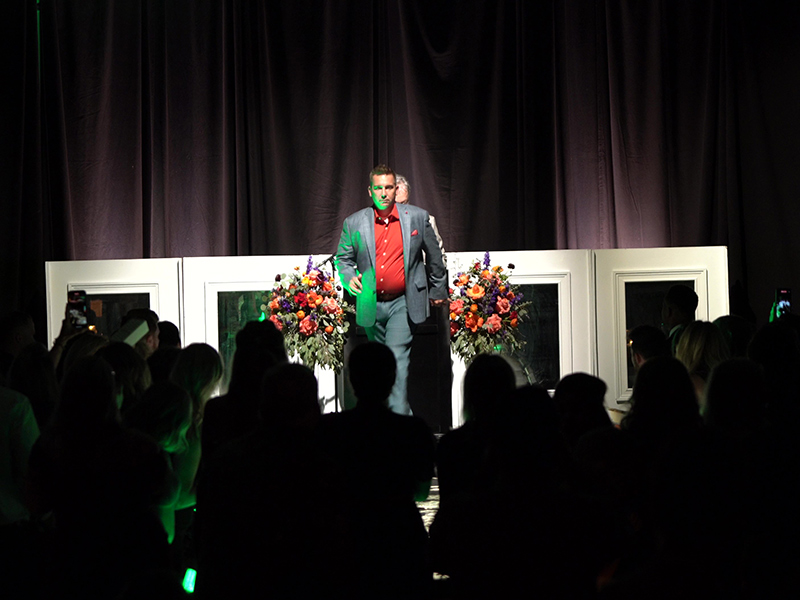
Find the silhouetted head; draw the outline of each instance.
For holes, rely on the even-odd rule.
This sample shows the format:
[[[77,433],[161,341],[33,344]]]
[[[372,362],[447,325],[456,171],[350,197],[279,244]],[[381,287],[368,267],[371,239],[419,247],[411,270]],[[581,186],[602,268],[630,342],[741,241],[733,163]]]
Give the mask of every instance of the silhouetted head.
[[[800,341],[794,327],[782,321],[765,325],[753,338],[748,348],[748,357],[762,368],[771,404],[789,406],[797,405],[800,400],[798,396],[798,389],[800,385]]]
[[[554,397],[554,405],[560,417],[562,430],[570,443],[574,444],[580,436],[593,429],[613,426],[605,407],[604,402],[607,386],[601,379],[585,373],[575,373],[566,376],[556,386]]]
[[[629,334],[631,362],[637,370],[646,360],[659,356],[671,356],[670,347],[666,336],[663,331],[650,325],[640,325],[631,330]]]
[[[7,383],[8,387],[25,395],[30,400],[40,431],[50,421],[58,396],[58,383],[53,363],[46,348],[37,341],[25,347],[18,353],[9,370]]]
[[[187,434],[193,422],[192,402],[187,392],[175,383],[164,381],[153,384],[143,395],[139,401],[124,414],[124,422],[126,426],[149,434],[166,452],[179,453],[187,447]]]
[[[148,326],[148,333],[140,340],[134,346],[136,350],[142,357],[146,359],[159,348],[159,337],[158,316],[155,312],[148,308],[135,308],[128,311],[122,320],[121,325],[125,325],[130,319],[140,319],[145,321]]]
[[[31,316],[21,311],[13,311],[0,318],[0,350],[6,352],[12,356],[16,356],[23,348],[34,342],[35,328],[33,320]]]
[[[679,339],[675,352],[675,357],[682,362],[691,375],[696,375],[705,380],[716,365],[730,357],[729,347],[722,332],[712,323],[707,321],[695,321],[686,326]]]
[[[72,433],[97,430],[120,421],[116,400],[116,384],[113,372],[109,364],[104,360],[94,356],[87,356],[77,360],[66,373],[62,382],[60,392],[60,400],[57,406],[54,420],[55,424]]]
[[[196,421],[202,418],[202,413],[205,403],[215,391],[223,375],[223,366],[221,358],[215,349],[206,343],[194,343],[181,350],[169,379],[188,392],[193,402],[193,407]]]
[[[464,379],[464,416],[467,421],[482,421],[491,420],[503,404],[507,402],[516,387],[516,378],[512,367],[501,355],[482,354],[475,357],[467,369]]]
[[[674,327],[681,324],[687,324],[695,320],[695,315],[698,304],[698,296],[692,288],[679,284],[670,287],[663,301],[662,308],[662,320],[664,325],[668,331]]]
[[[697,426],[700,422],[699,409],[694,387],[685,366],[677,359],[670,357],[658,357],[645,362],[638,372],[633,388],[631,409],[623,420],[623,428],[636,431],[646,435],[650,433],[656,434],[669,432]]]
[[[282,363],[269,370],[264,377],[261,399],[259,410],[262,422],[268,427],[285,426],[299,426],[303,428],[311,428],[317,423],[320,413],[317,381],[312,370],[302,364]]]
[[[270,320],[249,322],[236,334],[236,349],[233,360],[229,390],[232,394],[247,393],[258,394],[265,371],[279,364],[288,362],[283,335]]]
[[[366,402],[372,404],[386,404],[396,378],[396,360],[391,350],[383,344],[376,342],[368,342],[356,347],[350,354],[348,362],[350,381],[359,403]]]
[[[122,411],[126,410],[135,403],[152,383],[150,371],[147,362],[128,344],[121,342],[112,342],[96,351],[95,355],[107,361],[114,372],[118,390],[122,392],[122,403],[120,407]]]
[[[713,322],[719,329],[727,341],[731,357],[736,357],[743,358],[747,356],[747,348],[755,333],[756,329],[754,324],[739,316],[733,315],[728,315],[717,318]]]
[[[180,332],[178,328],[174,323],[167,321],[158,321],[159,339],[159,348],[164,347],[170,347],[181,348],[181,343]]]
[[[92,356],[102,347],[108,344],[109,340],[106,336],[94,333],[90,331],[86,331],[78,335],[76,335],[67,342],[64,355],[59,366],[59,372],[63,375],[80,359],[86,356]]]
[[[722,362],[713,369],[706,390],[706,407],[704,418],[708,425],[737,434],[752,431],[760,426],[765,413],[766,403],[764,380],[761,368],[755,363],[747,359],[737,358]]]
[[[178,347],[160,345],[158,350],[151,355],[147,360],[148,365],[153,383],[161,381],[168,381],[173,368],[181,351]]]

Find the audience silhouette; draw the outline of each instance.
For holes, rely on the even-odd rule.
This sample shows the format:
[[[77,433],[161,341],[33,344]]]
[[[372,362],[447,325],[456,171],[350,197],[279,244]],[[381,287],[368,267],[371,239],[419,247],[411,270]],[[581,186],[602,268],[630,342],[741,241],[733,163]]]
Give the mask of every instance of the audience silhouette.
[[[158,382],[150,384],[147,364],[132,348],[90,333],[65,332],[60,341],[68,340],[60,386],[55,374],[53,353],[36,344],[5,344],[8,387],[0,387],[0,548],[4,597],[138,598],[183,596],[178,586],[187,564],[197,568],[197,597],[365,598],[641,598],[694,597],[736,599],[797,597],[800,592],[800,346],[796,321],[780,319],[757,332],[739,359],[751,329],[727,319],[728,330],[697,320],[680,325],[676,359],[667,355],[664,334],[637,326],[629,335],[638,367],[628,412],[616,428],[604,408],[605,382],[585,373],[568,374],[558,383],[553,397],[536,385],[515,389],[514,370],[501,355],[477,355],[464,379],[464,425],[444,435],[437,444],[422,419],[392,413],[386,404],[397,372],[392,351],[378,343],[362,344],[349,355],[349,370],[358,405],[343,413],[321,416],[315,375],[305,367],[288,363],[281,333],[269,322],[250,322],[239,332],[228,395],[211,400],[224,371],[218,352],[203,343],[151,355]],[[416,504],[429,493],[436,463],[441,503],[428,537]],[[5,330],[20,333],[30,333],[27,318],[19,314]],[[433,586],[433,571],[449,576],[448,586]],[[188,527],[196,500],[197,521],[190,537]]]
[[[347,505],[346,522],[352,535],[358,570],[359,598],[427,598],[431,592],[432,575],[426,561],[427,535],[421,516],[415,502],[427,498],[434,471],[434,437],[423,420],[414,416],[399,415],[389,410],[388,401],[396,375],[396,365],[393,353],[387,346],[376,342],[369,342],[355,348],[349,358],[350,380],[358,401],[353,409],[337,414],[326,415],[321,426],[320,446],[342,466],[348,491],[358,490],[359,502]]]
[[[201,545],[197,591],[205,598],[271,597],[288,599],[327,598],[357,598],[352,573],[353,555],[345,522],[345,509],[352,501],[337,465],[314,442],[320,418],[316,379],[309,369],[301,365],[281,363],[267,372],[258,401],[260,418],[254,431],[219,447],[206,465],[198,496],[197,533]]]
[[[217,448],[225,443],[254,431],[259,423],[258,414],[262,381],[265,372],[277,365],[288,361],[282,335],[270,320],[249,322],[236,334],[236,348],[231,369],[231,377],[227,394],[209,401],[205,410],[202,444],[204,460],[210,460]]]

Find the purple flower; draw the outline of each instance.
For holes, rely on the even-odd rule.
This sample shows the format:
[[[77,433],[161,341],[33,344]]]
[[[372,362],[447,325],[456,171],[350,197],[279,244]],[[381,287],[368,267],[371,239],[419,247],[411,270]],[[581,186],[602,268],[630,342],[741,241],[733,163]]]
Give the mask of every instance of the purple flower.
[[[483,262],[485,268],[489,268],[490,264],[490,253],[488,250],[485,254]]]
[[[306,269],[306,273],[309,273],[313,268],[313,266],[312,255],[309,255]]]

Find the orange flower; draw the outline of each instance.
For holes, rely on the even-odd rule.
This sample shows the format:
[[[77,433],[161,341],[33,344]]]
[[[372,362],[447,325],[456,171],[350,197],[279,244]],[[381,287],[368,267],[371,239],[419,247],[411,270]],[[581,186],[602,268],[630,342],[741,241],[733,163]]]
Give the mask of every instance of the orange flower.
[[[310,291],[307,296],[307,301],[310,306],[318,306],[322,304],[325,299],[314,291]]]
[[[517,327],[518,323],[518,319],[512,319],[511,322],[511,326],[515,328]]]
[[[513,300],[515,297],[514,293],[509,291],[507,295],[506,296],[509,300]]]
[[[476,283],[473,287],[468,289],[466,293],[468,297],[474,300],[477,300],[481,298],[485,295],[485,289]]]
[[[476,304],[472,304],[469,309],[471,313],[477,313],[479,309],[478,305]]]
[[[305,317],[305,314],[303,310],[300,310],[296,312],[298,319],[302,319],[301,320]]]
[[[485,269],[481,272],[481,277],[484,279],[491,279],[491,273],[489,270]]]
[[[463,274],[459,277],[458,282],[458,284],[462,286],[468,284],[470,279],[468,275],[467,274]]]
[[[328,281],[325,281],[323,284],[323,290],[326,291],[331,291],[333,288],[332,284]]]
[[[477,330],[477,316],[471,312],[466,314],[465,321],[465,328],[469,329],[474,332]]]
[[[482,327],[485,319],[477,317],[475,313],[470,312],[466,315],[465,322],[465,327],[469,329],[473,332],[476,332],[478,328]]]
[[[274,311],[276,311],[280,309],[280,305],[278,297],[274,297],[271,301],[269,305],[270,309]]]
[[[333,333],[334,329],[334,327],[329,325],[325,328],[325,332],[328,334],[329,334]]]

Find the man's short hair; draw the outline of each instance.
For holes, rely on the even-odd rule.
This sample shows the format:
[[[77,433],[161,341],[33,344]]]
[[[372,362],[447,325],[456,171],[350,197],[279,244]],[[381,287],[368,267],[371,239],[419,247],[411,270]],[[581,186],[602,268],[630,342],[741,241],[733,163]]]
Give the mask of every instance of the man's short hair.
[[[396,185],[397,187],[401,186],[405,186],[408,192],[410,193],[410,185],[408,181],[404,176],[399,174],[395,174],[396,178]]]
[[[688,316],[694,315],[698,305],[698,297],[693,289],[685,285],[678,284],[670,287],[664,299],[665,303],[676,308],[682,313]]]
[[[651,325],[640,325],[631,330],[629,337],[631,344],[631,353],[640,355],[647,360],[659,356],[671,356],[670,347],[667,338],[661,330]]]
[[[385,175],[393,175],[396,179],[396,175],[392,168],[385,164],[380,164],[375,166],[370,173],[369,178],[370,186],[374,176]]]

